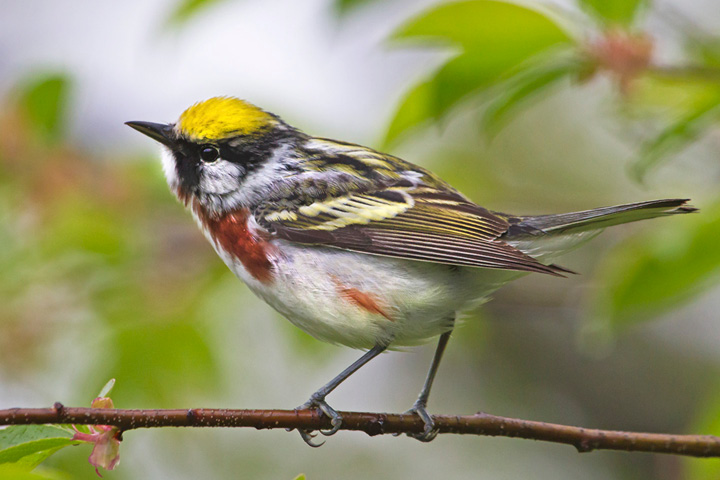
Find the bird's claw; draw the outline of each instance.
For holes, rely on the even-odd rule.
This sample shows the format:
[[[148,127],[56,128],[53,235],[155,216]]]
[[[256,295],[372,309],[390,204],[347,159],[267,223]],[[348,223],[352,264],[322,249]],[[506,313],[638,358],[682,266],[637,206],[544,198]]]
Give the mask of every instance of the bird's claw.
[[[435,422],[427,411],[425,405],[420,403],[415,403],[412,408],[404,414],[416,414],[424,421],[424,429],[422,433],[414,433],[408,432],[407,435],[422,442],[430,442],[437,436],[438,430],[435,425]]]
[[[328,430],[319,430],[319,433],[325,436],[329,436],[333,435],[339,431],[342,425],[342,416],[327,403],[323,397],[313,395],[308,402],[296,408],[296,410],[303,410],[317,408],[330,419],[332,428]],[[312,447],[318,447],[324,444],[324,442],[318,443],[312,443],[316,435],[309,430],[298,430],[305,443]]]
[[[311,447],[316,448],[320,447],[326,442],[324,441],[317,443],[313,443],[313,439],[318,435],[309,430],[298,429],[299,434],[300,432],[301,437],[306,444]]]

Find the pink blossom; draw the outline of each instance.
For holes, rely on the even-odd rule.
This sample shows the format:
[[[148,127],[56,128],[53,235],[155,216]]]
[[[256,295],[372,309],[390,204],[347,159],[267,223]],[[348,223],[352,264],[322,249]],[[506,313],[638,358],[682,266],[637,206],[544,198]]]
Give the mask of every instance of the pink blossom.
[[[74,426],[75,433],[72,439],[95,444],[88,461],[94,466],[97,474],[102,477],[97,467],[101,467],[107,470],[113,470],[119,462],[119,450],[121,438],[121,433],[118,427],[107,425],[95,425],[89,427],[90,433],[85,433],[81,432]],[[98,397],[91,404],[93,408],[114,408],[112,400],[107,397]]]
[[[629,94],[631,82],[650,67],[654,46],[653,39],[644,33],[633,33],[616,29],[611,29],[603,33],[602,37],[588,46],[587,53],[593,61],[595,68],[607,71],[617,78],[621,92],[625,95]]]

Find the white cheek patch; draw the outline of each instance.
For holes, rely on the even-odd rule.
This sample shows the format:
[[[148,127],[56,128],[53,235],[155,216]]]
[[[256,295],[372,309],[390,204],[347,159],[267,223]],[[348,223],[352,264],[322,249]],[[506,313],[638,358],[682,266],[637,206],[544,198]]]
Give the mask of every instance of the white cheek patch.
[[[240,165],[220,159],[215,162],[207,164],[201,164],[200,175],[200,189],[204,194],[213,195],[226,195],[238,190],[242,178],[246,172],[245,168]]]
[[[176,161],[174,156],[172,152],[166,147],[162,147],[161,152],[162,168],[168,184],[173,191],[178,187],[180,182],[177,173],[176,165]]]
[[[198,185],[189,192],[198,202],[211,212],[218,213],[226,212],[257,204],[279,187],[275,185],[289,182],[285,178],[289,165],[296,161],[288,155],[289,146],[281,146],[258,168],[249,173],[245,166],[225,160],[221,158],[211,163],[199,162],[198,167]],[[166,176],[171,187],[176,186],[180,187],[181,181],[177,174],[174,158],[171,153],[164,152],[163,163]]]
[[[241,204],[253,204],[261,201],[273,192],[273,186],[278,186],[284,181],[289,165],[296,163],[288,154],[290,147],[286,146],[279,146],[273,153],[260,167],[255,169],[244,178],[242,184],[242,190],[238,192],[237,199]]]

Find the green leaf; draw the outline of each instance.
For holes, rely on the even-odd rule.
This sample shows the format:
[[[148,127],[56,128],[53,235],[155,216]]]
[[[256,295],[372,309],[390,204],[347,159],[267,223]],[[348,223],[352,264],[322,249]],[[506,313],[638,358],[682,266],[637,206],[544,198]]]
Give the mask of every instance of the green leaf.
[[[720,89],[717,81],[699,74],[693,69],[688,69],[685,73],[681,67],[673,73],[668,74],[660,70],[651,70],[637,80],[633,87],[633,93],[629,99],[633,107],[648,110],[647,114],[656,116],[661,113],[670,113],[677,116],[694,109],[700,109],[707,105],[718,102],[720,95]]]
[[[62,427],[49,425],[15,425],[0,429],[0,451],[26,442],[59,437],[68,438],[73,437],[71,433]]]
[[[720,39],[711,38],[705,43],[699,44],[694,48],[702,61],[705,64],[711,69],[720,67]]]
[[[339,16],[343,16],[356,9],[366,4],[376,2],[379,0],[333,0],[333,7]]]
[[[167,24],[171,26],[180,26],[186,23],[203,11],[223,0],[180,0],[168,18]]]
[[[690,299],[720,281],[720,251],[717,247],[717,240],[720,236],[720,200],[712,206],[703,207],[700,213],[653,220],[656,224],[655,228],[622,244],[608,255],[604,268],[599,273],[599,284],[605,286],[593,301],[593,312],[597,319],[616,327],[621,327],[640,322]]]
[[[432,117],[433,89],[432,82],[425,82],[417,85],[405,96],[397,110],[387,129],[382,145],[386,148],[403,134],[415,127],[422,124]]]
[[[604,23],[609,24],[630,25],[639,13],[649,2],[648,0],[579,0],[581,6],[593,16],[600,19]]]
[[[385,140],[386,145],[408,130],[431,120],[437,120],[448,113],[452,107],[472,93],[480,91],[504,80],[529,58],[553,47],[570,44],[573,40],[556,18],[543,11],[512,3],[490,0],[475,0],[440,6],[410,22],[393,35],[394,40],[422,40],[425,44],[461,47],[462,52],[448,60],[429,80],[415,87],[403,101],[390,124]]]
[[[560,81],[578,72],[582,65],[571,51],[564,59],[562,55],[554,55],[550,58],[538,62],[534,62],[520,73],[511,77],[508,81],[499,85],[495,94],[490,100],[483,113],[482,117],[484,128],[490,135],[494,134],[503,126],[508,123],[511,119],[521,108],[526,106],[531,100],[538,97],[540,93],[546,92],[554,86],[558,85]]]
[[[419,39],[430,40],[430,44],[458,44],[466,49],[483,49],[488,46],[503,50],[514,50],[516,46],[523,50],[537,51],[551,44],[564,43],[570,41],[569,35],[550,12],[537,6],[531,6],[495,0],[472,0],[442,5],[422,14],[396,31],[391,38],[396,39]],[[527,40],[538,40],[541,45],[524,45]],[[487,55],[501,56],[496,51],[488,50]],[[505,41],[510,41],[513,48],[508,48]]]
[[[656,166],[671,153],[680,150],[695,141],[714,125],[720,123],[720,95],[705,103],[694,107],[676,119],[653,139],[644,145],[641,151],[639,159],[633,164],[631,172],[636,179],[641,181],[650,169]]]
[[[0,430],[0,464],[9,463],[18,463],[29,468],[33,468],[61,448],[78,443],[72,440],[72,435],[68,431],[58,427],[43,425],[17,425]]]
[[[15,464],[0,464],[0,479],[5,480],[58,480],[56,475],[47,476],[36,472],[31,472],[26,466]]]
[[[115,379],[113,378],[108,381],[103,387],[97,396],[98,398],[107,397],[112,390],[115,384]]]
[[[496,62],[473,51],[459,56],[446,63],[435,75],[432,82],[432,93],[430,107],[430,112],[436,121],[441,120],[456,103],[482,87],[488,86],[502,74],[505,69],[504,60]],[[483,68],[477,67],[483,64]]]
[[[31,80],[24,86],[20,104],[34,133],[43,140],[51,143],[59,140],[66,129],[66,110],[70,81],[66,76],[59,74],[41,75]]]

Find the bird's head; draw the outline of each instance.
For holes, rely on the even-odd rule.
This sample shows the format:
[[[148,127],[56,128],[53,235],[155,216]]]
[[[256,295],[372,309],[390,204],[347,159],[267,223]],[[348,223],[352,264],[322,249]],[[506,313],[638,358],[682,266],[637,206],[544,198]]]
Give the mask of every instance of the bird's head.
[[[163,168],[170,187],[185,204],[197,201],[208,210],[218,212],[228,208],[235,208],[243,203],[242,189],[249,177],[260,172],[272,158],[275,151],[294,135],[295,131],[276,116],[240,99],[229,97],[215,97],[195,104],[183,112],[176,123],[164,124],[138,121],[126,122],[127,125],[164,145]]]

